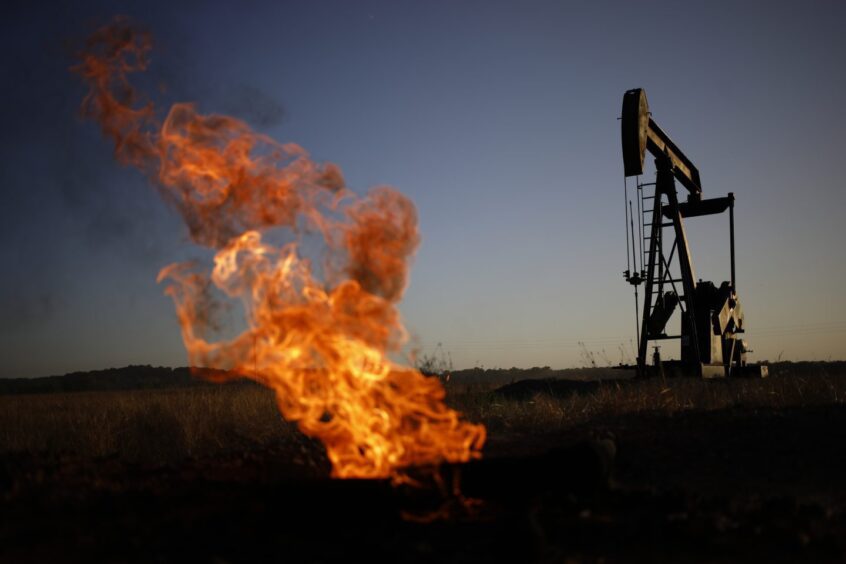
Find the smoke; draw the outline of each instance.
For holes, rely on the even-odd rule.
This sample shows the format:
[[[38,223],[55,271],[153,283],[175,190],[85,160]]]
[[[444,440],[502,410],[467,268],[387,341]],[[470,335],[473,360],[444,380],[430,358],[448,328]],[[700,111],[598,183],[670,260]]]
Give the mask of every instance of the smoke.
[[[121,259],[147,266],[161,262],[164,248],[156,227],[162,223],[163,216],[156,200],[136,177],[131,178],[119,171],[104,175],[109,158],[91,149],[97,139],[90,135],[91,144],[79,134],[78,90],[67,86],[68,48],[60,33],[55,33],[47,40],[38,39],[39,44],[30,57],[8,57],[0,69],[5,107],[3,126],[0,130],[0,149],[4,157],[4,165],[0,171],[0,190],[4,199],[0,236],[26,247],[28,252],[51,258],[53,254],[72,245],[81,245],[87,251],[104,252]],[[32,32],[25,23],[19,33]],[[36,303],[39,296],[30,296]]]
[[[105,159],[95,158],[89,152],[74,148],[71,144],[66,151],[58,155],[50,172],[51,181],[59,191],[62,213],[76,224],[81,243],[88,249],[106,253],[142,266],[157,266],[164,260],[166,247],[160,226],[167,223],[167,219],[161,212],[160,206],[143,181],[131,177],[121,171],[105,176],[100,171],[106,170]]]
[[[223,113],[239,118],[255,127],[264,129],[279,125],[286,116],[286,112],[282,104],[260,88],[247,84],[230,87],[220,96],[222,100],[221,109]]]
[[[0,326],[0,333],[7,334],[12,334],[40,327],[49,322],[56,315],[57,311],[66,306],[66,302],[51,289],[34,289],[30,287],[12,288],[0,295],[0,312],[2,312],[3,322]]]

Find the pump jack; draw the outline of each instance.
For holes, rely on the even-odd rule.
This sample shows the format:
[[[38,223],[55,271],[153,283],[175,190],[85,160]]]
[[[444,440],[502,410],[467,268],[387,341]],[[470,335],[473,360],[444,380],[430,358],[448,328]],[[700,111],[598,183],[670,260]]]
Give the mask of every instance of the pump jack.
[[[625,280],[635,287],[636,313],[638,309],[637,287],[644,282],[645,288],[638,338],[637,363],[638,375],[642,377],[654,374],[686,374],[706,378],[737,376],[742,374],[767,375],[767,366],[746,365],[747,343],[740,337],[744,332],[744,315],[737,293],[735,263],[734,217],[734,194],[730,193],[725,197],[703,199],[699,171],[687,157],[651,117],[643,88],[626,91],[623,101],[621,123],[624,177],[641,176],[647,149],[655,157],[656,179],[654,183],[638,183],[636,192],[640,245],[640,269],[638,273],[633,209],[626,187],[627,214],[627,261],[631,250],[632,265],[624,272]],[[721,214],[728,209],[729,215],[731,280],[717,286],[711,282],[696,279],[684,223],[685,218]],[[680,339],[680,361],[661,361],[659,347],[655,346],[652,368],[646,365],[647,351],[650,342],[662,342],[669,339]],[[678,306],[682,323],[679,334],[667,335],[665,327]],[[689,192],[685,202],[678,202],[676,179]],[[651,196],[643,189],[648,186],[655,186]],[[671,243],[669,253],[665,253],[665,243]],[[628,246],[629,229],[631,229],[631,247]],[[672,229],[668,238],[664,229]],[[678,268],[672,269],[675,258]],[[651,210],[645,205],[651,201]]]

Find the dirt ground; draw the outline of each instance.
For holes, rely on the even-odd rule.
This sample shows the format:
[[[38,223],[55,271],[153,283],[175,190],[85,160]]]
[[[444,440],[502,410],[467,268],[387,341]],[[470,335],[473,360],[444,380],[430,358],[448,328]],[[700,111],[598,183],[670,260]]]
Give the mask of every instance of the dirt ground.
[[[484,461],[462,471],[464,499],[439,493],[437,488],[395,488],[382,481],[331,481],[319,446],[304,438],[296,451],[270,448],[192,459],[169,465],[131,463],[117,457],[91,459],[70,454],[4,453],[0,459],[0,560],[11,562],[46,561],[171,561],[238,562],[261,561],[310,562],[357,561],[428,562],[709,561],[843,562],[846,558],[846,406],[837,404],[786,407],[729,407],[723,409],[605,415],[566,429],[492,433]]]

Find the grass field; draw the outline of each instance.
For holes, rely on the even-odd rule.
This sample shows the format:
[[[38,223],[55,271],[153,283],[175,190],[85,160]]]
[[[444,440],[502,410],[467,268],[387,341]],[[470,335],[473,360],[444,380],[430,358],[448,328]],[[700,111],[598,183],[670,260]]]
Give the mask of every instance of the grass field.
[[[270,391],[249,383],[115,391],[91,391],[25,394],[17,382],[14,394],[0,395],[0,508],[0,562],[85,561],[327,562],[366,558],[378,561],[428,562],[697,561],[842,562],[846,557],[846,375],[843,362],[771,365],[770,378],[755,380],[592,380],[592,375],[607,378],[610,371],[565,371],[569,379],[547,379],[550,370],[500,371],[447,382],[448,402],[490,431],[482,462],[473,467],[480,477],[470,504],[438,488],[404,492],[379,481],[331,480],[323,447],[280,418]],[[593,445],[610,445],[614,454],[610,477],[595,481]],[[444,516],[429,525],[401,517],[420,503]]]
[[[301,437],[295,427],[281,418],[270,391],[254,384],[147,390],[36,394],[0,396],[0,453],[69,454],[86,457],[118,457],[134,463],[171,464],[187,458],[200,458],[256,449],[290,447],[300,452],[306,443],[314,452],[309,453],[322,461],[319,446]],[[449,403],[472,421],[485,423],[493,440],[500,434],[555,434],[582,425],[642,413],[670,415],[693,411],[711,411],[729,408],[780,408],[843,404],[846,400],[846,371],[823,364],[797,365],[786,364],[775,367],[770,378],[705,381],[692,379],[588,381],[528,380],[499,388],[483,384],[446,384]]]
[[[258,448],[285,443],[296,439],[296,429],[281,418],[269,390],[256,386],[204,386],[195,388],[0,396],[0,452],[9,453],[17,452],[71,454],[94,458],[116,456],[138,463],[173,463],[185,458],[209,456],[232,450]]]

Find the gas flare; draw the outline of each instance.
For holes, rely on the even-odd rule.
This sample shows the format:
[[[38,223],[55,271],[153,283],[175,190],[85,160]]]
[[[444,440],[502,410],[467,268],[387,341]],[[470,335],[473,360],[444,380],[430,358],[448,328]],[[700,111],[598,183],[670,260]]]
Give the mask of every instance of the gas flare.
[[[158,273],[174,303],[191,365],[227,368],[273,389],[282,415],[324,443],[336,477],[401,478],[403,468],[478,458],[486,436],[484,426],[468,423],[444,404],[445,391],[439,381],[391,359],[390,355],[399,352],[407,337],[396,308],[407,284],[409,263],[419,244],[416,211],[411,200],[389,187],[378,187],[362,198],[347,188],[341,171],[335,164],[314,162],[298,144],[283,144],[252,130],[245,122],[225,115],[201,115],[191,103],[174,104],[162,120],[151,102],[141,102],[127,75],[146,69],[152,38],[120,19],[92,34],[73,69],[90,87],[81,107],[84,116],[97,122],[114,144],[117,161],[137,167],[154,179],[162,196],[180,212],[194,242],[216,250],[212,272],[187,263],[169,265]],[[246,330],[230,340],[208,341],[206,335],[216,290],[243,303]],[[325,251],[320,269],[300,253],[298,242],[305,232],[322,235]],[[281,228],[294,235],[294,242],[274,246],[267,231]]]

